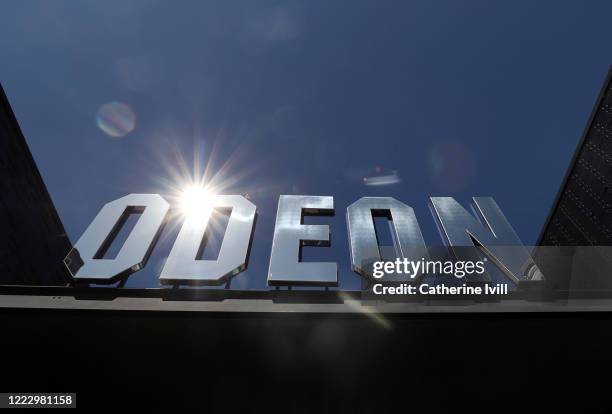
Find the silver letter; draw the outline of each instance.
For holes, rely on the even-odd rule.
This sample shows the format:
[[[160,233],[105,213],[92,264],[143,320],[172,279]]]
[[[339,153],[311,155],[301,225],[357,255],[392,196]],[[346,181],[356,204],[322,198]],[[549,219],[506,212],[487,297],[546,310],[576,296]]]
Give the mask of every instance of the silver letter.
[[[353,271],[365,277],[372,277],[372,263],[381,260],[381,253],[374,223],[373,216],[384,216],[390,219],[389,224],[394,244],[396,258],[413,260],[417,261],[428,257],[425,243],[413,209],[391,197],[364,197],[347,207],[347,220],[352,267]]]
[[[477,246],[512,280],[516,283],[529,278],[525,274],[526,269],[533,269],[534,263],[528,252],[492,197],[473,197],[474,208],[478,213],[486,227],[478,221],[451,197],[431,197],[432,212],[446,240],[456,256],[468,260],[479,260],[471,249],[462,249],[458,246]],[[465,278],[469,281],[486,282],[491,278],[486,273],[480,276],[475,274]],[[541,275],[539,271],[535,274]]]
[[[167,219],[169,204],[158,194],[131,194],[106,204],[101,210],[63,261],[66,265],[75,279],[95,281],[106,283],[114,281],[118,277],[126,276],[143,268]],[[100,257],[120,230],[127,212],[131,209],[143,212],[115,259],[104,259]]]
[[[306,285],[337,286],[337,264],[329,262],[301,262],[301,249],[303,245],[330,246],[329,225],[302,225],[303,214],[316,215],[333,213],[333,197],[315,196],[301,196],[281,195],[279,200],[268,275],[268,285]]]
[[[203,206],[201,213],[191,214],[186,217],[177,239],[161,272],[160,279],[162,284],[188,283],[195,284],[220,284],[228,277],[235,275],[243,271],[246,267],[256,211],[256,206],[241,195],[217,195],[211,197],[210,204]],[[196,260],[202,244],[204,235],[214,208],[231,208],[231,213],[223,239],[217,260]]]

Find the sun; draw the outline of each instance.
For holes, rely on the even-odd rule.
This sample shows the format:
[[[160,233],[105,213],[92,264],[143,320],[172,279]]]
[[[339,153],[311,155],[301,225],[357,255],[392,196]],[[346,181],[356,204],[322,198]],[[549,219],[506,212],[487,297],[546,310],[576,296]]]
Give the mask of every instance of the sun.
[[[188,185],[182,192],[180,196],[180,209],[183,214],[190,217],[204,215],[208,215],[213,208],[214,200],[216,194],[210,189],[204,186],[196,185]]]

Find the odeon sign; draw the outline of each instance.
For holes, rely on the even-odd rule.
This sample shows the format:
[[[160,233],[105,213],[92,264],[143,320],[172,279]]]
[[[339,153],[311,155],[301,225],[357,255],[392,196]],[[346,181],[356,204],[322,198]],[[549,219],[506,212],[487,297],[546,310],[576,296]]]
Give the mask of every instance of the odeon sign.
[[[241,195],[212,195],[196,214],[187,214],[159,277],[161,284],[217,285],[246,269],[257,209],[255,205]],[[64,260],[74,279],[98,283],[107,283],[127,276],[143,268],[169,216],[170,204],[159,194],[131,194],[105,204]],[[478,220],[451,197],[430,197],[431,211],[449,250],[456,258],[479,260],[473,247],[477,246],[514,283],[533,279],[535,266],[528,252],[492,197],[473,197],[473,204]],[[337,264],[333,262],[300,262],[300,250],[303,245],[330,246],[330,230],[328,225],[303,225],[303,215],[328,215],[334,212],[334,201],[332,196],[280,195],[267,276],[268,285],[338,286]],[[381,258],[373,217],[382,216],[389,218],[395,251],[399,259],[421,260],[429,254],[412,207],[390,197],[363,197],[348,207],[346,213],[352,270],[364,277],[371,277],[371,264]],[[197,258],[211,214],[216,209],[231,210],[217,260],[201,260]],[[106,260],[100,254],[120,229],[126,212],[135,210],[142,212],[140,217],[115,258]],[[466,276],[466,282],[485,283],[490,281],[490,276],[485,273]]]

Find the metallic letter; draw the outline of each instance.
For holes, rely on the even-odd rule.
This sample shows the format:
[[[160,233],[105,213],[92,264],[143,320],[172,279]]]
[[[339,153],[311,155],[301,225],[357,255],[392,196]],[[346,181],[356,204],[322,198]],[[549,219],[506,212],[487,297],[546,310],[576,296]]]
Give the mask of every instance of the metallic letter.
[[[431,197],[432,212],[447,242],[457,257],[462,257],[466,260],[479,260],[471,249],[461,249],[460,246],[477,246],[512,280],[516,283],[523,280],[528,280],[529,276],[525,274],[526,270],[531,269],[529,275],[542,275],[539,271],[533,272],[534,263],[530,255],[492,197],[473,197],[474,208],[482,219],[482,224],[478,221],[451,197]],[[479,278],[465,276],[468,281],[485,282],[489,280],[489,276],[485,273]]]
[[[222,284],[226,278],[240,273],[246,268],[256,212],[256,206],[241,195],[217,195],[211,197],[210,203],[202,208],[201,214],[191,214],[186,217],[180,232],[161,273],[160,277],[161,283],[166,284],[186,283],[195,284]],[[215,208],[231,208],[231,213],[223,239],[217,260],[196,260],[202,244],[206,229],[209,224],[211,214]]]
[[[169,204],[158,194],[131,194],[106,204],[101,210],[63,261],[75,279],[95,281],[102,283],[113,282],[116,278],[126,276],[143,268],[167,219]],[[141,216],[119,252],[115,259],[104,259],[99,257],[112,241],[121,228],[122,220],[131,207],[143,212]]]
[[[428,257],[427,250],[417,219],[412,208],[390,197],[363,197],[348,207],[347,212],[347,221],[351,258],[352,270],[365,277],[372,277],[372,263],[381,260],[380,248],[372,216],[385,216],[390,219],[389,224],[395,248],[395,258],[414,260],[420,260]]]
[[[326,246],[330,245],[329,225],[302,225],[302,214],[317,215],[333,213],[333,197],[317,196],[301,196],[281,195],[279,201],[268,275],[268,285],[304,285],[337,286],[337,264],[328,262],[301,262],[301,247],[305,245]]]

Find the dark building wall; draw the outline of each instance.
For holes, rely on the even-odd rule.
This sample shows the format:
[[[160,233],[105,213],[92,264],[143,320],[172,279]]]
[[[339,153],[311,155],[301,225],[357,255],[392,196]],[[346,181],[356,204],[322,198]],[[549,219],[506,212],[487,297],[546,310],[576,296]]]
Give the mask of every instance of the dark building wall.
[[[564,287],[570,286],[584,288],[612,287],[612,261],[611,248],[598,246],[612,246],[612,79],[612,69],[607,76],[577,149],[540,237],[538,245],[543,246],[560,246],[564,248],[539,248],[536,258],[545,275]]]
[[[65,285],[69,280],[69,275],[61,261],[70,249],[71,245],[38,170],[4,92],[0,85],[0,284]]]
[[[598,245],[612,245],[612,86],[608,75],[592,115],[568,172],[540,240],[540,244],[547,245],[575,246]]]
[[[211,413],[352,413],[475,412],[485,412],[548,413],[552,412],[609,413],[612,402],[608,383],[600,378],[612,370],[612,314],[604,312],[575,314],[559,313],[542,314],[388,315],[391,329],[382,327],[364,315],[343,315],[289,313],[273,315],[264,313],[234,315],[217,313],[0,309],[0,325],[10,334],[3,337],[3,352],[17,362],[2,365],[7,391],[77,392],[77,407],[114,409],[128,405],[142,412],[149,406],[172,413],[185,411]]]

